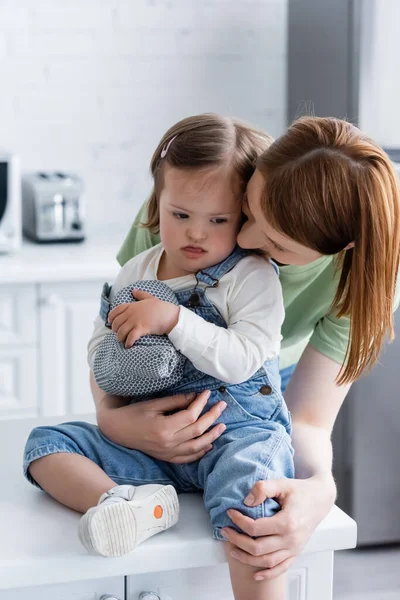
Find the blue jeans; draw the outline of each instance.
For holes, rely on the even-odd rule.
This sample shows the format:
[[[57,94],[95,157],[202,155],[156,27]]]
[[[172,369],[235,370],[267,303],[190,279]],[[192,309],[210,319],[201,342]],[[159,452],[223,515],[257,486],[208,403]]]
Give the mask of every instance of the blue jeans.
[[[226,431],[213,443],[213,449],[198,461],[187,464],[174,464],[154,459],[139,451],[119,446],[104,436],[97,426],[83,422],[74,422],[51,426],[37,427],[32,431],[26,444],[24,460],[24,474],[32,484],[37,485],[28,472],[29,465],[36,459],[55,453],[74,453],[87,457],[103,469],[116,484],[142,485],[147,483],[172,484],[178,492],[196,492],[203,491],[205,507],[209,513],[215,538],[223,540],[221,529],[226,526],[236,527],[229,518],[226,511],[234,507],[253,519],[274,515],[280,506],[271,498],[255,508],[244,506],[243,501],[254,484],[260,480],[288,477],[294,477],[293,452],[290,441],[290,417],[285,405],[279,401],[280,393],[276,396],[277,402],[273,413],[267,419],[256,413],[262,398],[254,402],[254,415],[247,412],[251,405],[240,406],[234,398],[235,386],[229,386],[229,393],[217,390],[210,395],[214,403],[223,397],[227,404],[224,422],[228,422]],[[282,371],[282,384],[287,381],[295,367]],[[267,401],[271,405],[271,395]],[[249,391],[253,400],[255,395]]]

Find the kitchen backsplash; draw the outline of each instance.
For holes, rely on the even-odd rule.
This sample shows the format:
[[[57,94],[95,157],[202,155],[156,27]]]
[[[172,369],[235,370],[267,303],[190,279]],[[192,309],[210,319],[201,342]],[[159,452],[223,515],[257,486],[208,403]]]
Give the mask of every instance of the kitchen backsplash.
[[[286,34],[287,0],[84,0],[18,0],[0,0],[0,147],[20,154],[23,171],[53,168],[77,172],[86,181],[88,201],[88,230],[94,232],[126,229],[151,188],[148,167],[151,155],[163,131],[180,118],[194,113],[212,111],[238,116],[279,136],[285,126],[286,102]]]

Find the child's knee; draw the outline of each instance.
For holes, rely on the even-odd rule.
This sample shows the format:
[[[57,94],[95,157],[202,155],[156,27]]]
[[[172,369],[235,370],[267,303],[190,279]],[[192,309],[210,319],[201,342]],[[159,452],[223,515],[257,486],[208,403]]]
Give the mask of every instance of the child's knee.
[[[25,477],[36,487],[40,487],[35,480],[33,472],[37,471],[39,460],[50,455],[62,452],[79,452],[79,448],[75,442],[64,432],[60,426],[41,426],[33,429],[30,434],[26,443],[24,452],[23,469]],[[32,469],[30,467],[35,464]]]

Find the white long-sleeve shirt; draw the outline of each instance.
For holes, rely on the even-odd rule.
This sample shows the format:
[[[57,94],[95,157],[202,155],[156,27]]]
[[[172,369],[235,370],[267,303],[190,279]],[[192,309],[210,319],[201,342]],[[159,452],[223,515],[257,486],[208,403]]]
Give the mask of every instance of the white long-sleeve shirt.
[[[227,329],[214,325],[181,305],[178,323],[169,334],[169,339],[180,352],[189,359],[198,370],[230,384],[236,384],[247,380],[261,367],[264,361],[278,355],[281,337],[280,332],[284,316],[283,298],[279,278],[271,264],[267,260],[255,255],[249,255],[239,261],[233,269],[223,276],[217,288],[207,288],[206,294],[212,304],[217,308],[227,324]],[[111,303],[119,290],[139,280],[156,280],[159,262],[163,252],[163,245],[159,244],[128,261],[122,268],[115,281],[110,296]],[[94,330],[88,345],[88,362],[92,369],[96,351],[101,341],[110,331],[98,315],[94,322]],[[163,281],[175,292],[190,290],[196,286],[196,280],[194,274]],[[207,286],[200,281],[199,286],[204,288]]]

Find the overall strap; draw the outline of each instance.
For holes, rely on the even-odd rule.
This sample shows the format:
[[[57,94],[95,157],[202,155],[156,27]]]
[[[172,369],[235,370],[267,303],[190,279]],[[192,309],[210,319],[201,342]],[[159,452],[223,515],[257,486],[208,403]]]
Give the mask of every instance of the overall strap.
[[[217,287],[219,280],[227,273],[232,270],[241,259],[250,254],[249,250],[245,250],[236,245],[236,246],[230,255],[220,263],[203,270],[196,273],[196,279],[204,283],[208,286]]]
[[[274,269],[278,276],[279,278],[280,272],[278,265],[273,261],[274,260],[270,258],[269,261],[271,265]]]

